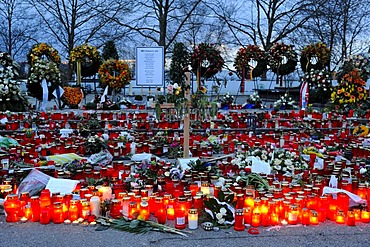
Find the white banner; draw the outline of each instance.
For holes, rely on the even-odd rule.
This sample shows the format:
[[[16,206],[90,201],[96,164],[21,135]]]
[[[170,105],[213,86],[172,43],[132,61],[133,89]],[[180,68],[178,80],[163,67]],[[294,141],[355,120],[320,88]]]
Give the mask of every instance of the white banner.
[[[164,81],[164,47],[136,47],[136,86],[162,86]]]

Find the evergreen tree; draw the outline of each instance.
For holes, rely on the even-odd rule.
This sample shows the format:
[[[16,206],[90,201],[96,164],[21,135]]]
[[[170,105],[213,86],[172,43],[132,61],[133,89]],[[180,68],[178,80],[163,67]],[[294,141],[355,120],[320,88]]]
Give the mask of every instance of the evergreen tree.
[[[119,58],[118,52],[117,51],[116,46],[113,40],[110,40],[105,43],[102,54],[103,59],[106,60],[113,59],[118,60]]]
[[[190,56],[184,44],[182,43],[175,43],[173,52],[172,59],[170,66],[170,79],[172,84],[176,83],[182,87],[185,81],[185,73],[187,70],[188,66],[190,62]]]

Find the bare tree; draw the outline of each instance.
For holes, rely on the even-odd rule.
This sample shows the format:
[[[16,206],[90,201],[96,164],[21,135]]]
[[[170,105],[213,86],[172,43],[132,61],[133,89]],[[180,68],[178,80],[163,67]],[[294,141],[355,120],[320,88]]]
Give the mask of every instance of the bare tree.
[[[283,40],[291,35],[296,30],[300,28],[308,21],[313,10],[312,0],[251,0],[249,1],[229,1],[226,5],[221,1],[213,1],[207,5],[224,21],[226,22],[235,39],[239,45],[244,45],[247,43],[253,43],[261,46],[266,50],[270,48],[272,44]]]
[[[26,14],[25,16],[25,7],[22,1],[16,0],[0,0],[0,45],[0,49],[12,55],[14,58],[28,48],[28,43],[34,34],[30,20]]]
[[[137,34],[144,39],[146,43],[151,42],[157,45],[162,46],[167,50],[184,31],[189,19],[203,0],[138,0],[132,2],[130,6],[131,12],[135,14],[130,15],[130,22],[126,19],[122,20],[120,15],[110,18],[120,26],[129,30]],[[121,1],[117,0],[118,5]]]
[[[28,0],[28,1],[38,14],[45,26],[45,32],[63,48],[65,52],[69,53],[77,44],[81,44],[86,42],[90,42],[100,38],[98,34],[108,24],[110,19],[105,16],[108,16],[114,19],[117,14],[125,9],[124,5],[119,5],[106,1],[73,0]],[[104,40],[99,43],[103,44]],[[101,15],[104,11],[105,15]]]
[[[349,0],[326,0],[319,5],[315,5],[316,10],[315,13],[296,37],[297,37],[305,43],[321,41],[326,43],[331,52],[331,57],[333,70],[335,70],[348,55],[360,52],[367,51],[370,47],[367,40],[367,33],[370,27],[369,21],[370,13],[369,1]]]

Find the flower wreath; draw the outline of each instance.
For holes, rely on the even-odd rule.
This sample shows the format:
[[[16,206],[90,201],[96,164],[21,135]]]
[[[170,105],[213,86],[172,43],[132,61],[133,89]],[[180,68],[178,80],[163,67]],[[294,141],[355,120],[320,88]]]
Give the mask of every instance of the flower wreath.
[[[34,44],[29,52],[27,56],[28,60],[28,62],[32,67],[35,62],[36,61],[41,59],[43,57],[41,56],[46,56],[48,59],[49,60],[57,64],[58,65],[60,64],[61,60],[60,56],[57,50],[51,46],[45,43],[41,43],[39,44]]]
[[[310,71],[313,69],[316,70],[321,70],[328,66],[330,62],[330,51],[324,43],[320,42],[317,42],[319,43],[309,45],[304,47],[301,53],[300,61],[302,70],[305,72]],[[317,64],[312,64],[311,59],[317,57]]]
[[[71,52],[70,54],[70,58],[69,58],[71,62],[81,62],[81,75],[84,77],[92,76],[95,75],[99,68],[101,64],[101,57],[99,52],[95,46],[92,46],[87,44],[83,44],[83,45],[75,47]]]
[[[43,92],[41,84],[42,80],[44,79],[47,81],[48,85],[49,96],[49,100],[51,100],[53,96],[52,93],[61,83],[61,76],[60,71],[56,63],[50,61],[42,60],[37,60],[31,68],[30,73],[28,79],[27,87],[30,94],[35,97],[39,100],[42,100]]]
[[[65,86],[67,87],[63,87],[64,92],[62,96],[62,100],[71,108],[76,108],[83,98],[83,92],[81,88],[79,87],[75,87]]]
[[[213,76],[222,70],[222,66],[223,66],[225,62],[224,61],[220,54],[221,52],[215,48],[216,47],[212,44],[202,43],[195,47],[193,52],[191,55],[191,61],[192,71],[196,74],[199,67],[200,69],[200,73],[201,77],[203,77],[207,79]]]
[[[128,65],[128,64],[121,60],[117,60],[112,59],[105,61],[100,67],[98,72],[100,77],[101,85],[103,88],[107,85],[112,88],[117,89],[124,87],[130,83],[131,79],[131,71]]]
[[[287,45],[283,43],[275,43],[269,50],[267,55],[268,61],[268,63],[270,67],[273,72],[279,75],[287,75],[293,72],[294,71],[297,64],[297,54],[294,50],[292,45]],[[283,60],[284,56],[287,60],[287,62],[283,64]]]
[[[267,64],[265,58],[265,54],[264,52],[259,46],[250,44],[246,47],[244,47],[240,48],[234,61],[234,66],[236,69],[239,76],[244,76],[242,75],[243,71],[243,67],[245,71],[246,71],[252,67],[249,64],[250,61],[253,60],[257,62],[256,68],[252,68],[252,74],[251,74],[253,78],[260,76],[263,72],[267,70]]]

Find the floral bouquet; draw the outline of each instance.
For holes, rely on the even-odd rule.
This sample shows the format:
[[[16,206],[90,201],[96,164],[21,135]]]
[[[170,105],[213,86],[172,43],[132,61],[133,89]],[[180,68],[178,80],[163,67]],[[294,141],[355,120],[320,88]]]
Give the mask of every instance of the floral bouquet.
[[[241,107],[244,109],[258,109],[263,107],[262,105],[262,101],[260,97],[257,92],[252,93],[254,94],[249,95],[249,96],[246,103]]]
[[[362,78],[360,72],[356,69],[345,75],[338,86],[332,89],[331,98],[332,103],[335,105],[337,110],[358,109],[362,103],[366,102],[367,98],[367,92],[365,88],[366,82]]]
[[[209,198],[207,199],[209,200],[204,200],[205,210],[209,215],[213,224],[213,226],[224,227],[229,227],[234,224],[235,218],[235,208],[233,204],[232,203],[234,199],[234,194],[232,193],[229,195],[225,197],[224,193],[221,190],[218,195],[218,199],[213,197]]]
[[[293,100],[291,96],[290,96],[286,93],[279,98],[275,103],[274,101],[273,107],[275,111],[282,110],[289,110],[294,109],[295,105],[295,101]]]
[[[87,154],[94,154],[99,153],[99,152],[108,148],[107,142],[101,137],[100,137],[96,135],[95,136],[91,136],[86,139],[85,144],[85,149]]]
[[[332,84],[330,72],[323,70],[317,70],[311,69],[308,73],[307,71],[303,80],[308,82],[309,86],[310,94],[310,102],[319,102],[326,103],[327,101],[330,97],[330,89],[332,88]]]
[[[234,98],[228,91],[220,100],[221,106],[221,108],[227,107],[233,103],[235,99]]]
[[[281,149],[277,149],[273,152],[273,156],[270,164],[273,171],[275,171],[280,174],[294,174],[296,170],[305,170],[309,167],[307,163],[298,155],[294,152],[291,152],[285,149],[279,148]]]

